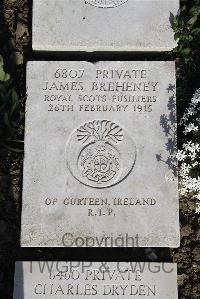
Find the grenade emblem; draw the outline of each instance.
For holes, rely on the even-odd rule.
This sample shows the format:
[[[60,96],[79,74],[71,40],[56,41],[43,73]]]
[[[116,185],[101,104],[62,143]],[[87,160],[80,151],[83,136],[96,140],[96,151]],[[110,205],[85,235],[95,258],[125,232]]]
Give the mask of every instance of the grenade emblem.
[[[112,186],[119,182],[124,178],[124,174],[127,175],[131,170],[135,162],[136,154],[135,147],[133,143],[120,126],[113,122],[108,120],[93,120],[82,125],[73,133],[69,140],[67,148],[68,166],[73,176],[82,183],[91,187],[98,188],[103,188]],[[126,154],[122,152],[125,151],[125,145],[128,142],[132,149],[131,161],[127,164],[125,160]],[[124,142],[124,137],[126,141]]]

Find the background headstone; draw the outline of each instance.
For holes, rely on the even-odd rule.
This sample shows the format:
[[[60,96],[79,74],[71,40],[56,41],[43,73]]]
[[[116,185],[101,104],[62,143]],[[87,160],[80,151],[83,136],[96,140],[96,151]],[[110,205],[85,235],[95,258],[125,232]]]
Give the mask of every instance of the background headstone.
[[[94,297],[98,299],[107,298],[133,298],[138,299],[142,297],[153,299],[178,299],[177,290],[177,270],[176,264],[164,263],[148,263],[120,262],[116,263],[94,262],[41,262],[17,262],[16,265],[14,291],[14,299],[18,299],[63,298],[90,298]]]
[[[175,93],[175,62],[115,62],[100,62],[96,63],[82,62],[40,62],[28,62],[27,75],[27,89],[25,149],[21,246],[55,246],[138,247],[179,247],[178,196],[176,170],[176,116]]]
[[[33,0],[33,49],[40,51],[163,51],[170,50],[176,46],[174,39],[174,33],[171,26],[172,15],[177,15],[179,4],[179,0],[110,0]]]

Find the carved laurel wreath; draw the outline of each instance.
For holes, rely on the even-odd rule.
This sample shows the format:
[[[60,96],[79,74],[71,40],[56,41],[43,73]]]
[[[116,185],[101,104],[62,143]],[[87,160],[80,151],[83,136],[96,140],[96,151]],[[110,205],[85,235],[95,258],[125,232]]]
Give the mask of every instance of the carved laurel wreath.
[[[123,140],[123,129],[118,125],[113,122],[106,120],[94,120],[83,125],[78,129],[77,130],[77,136],[78,140],[82,143],[100,141],[106,141],[117,144]]]

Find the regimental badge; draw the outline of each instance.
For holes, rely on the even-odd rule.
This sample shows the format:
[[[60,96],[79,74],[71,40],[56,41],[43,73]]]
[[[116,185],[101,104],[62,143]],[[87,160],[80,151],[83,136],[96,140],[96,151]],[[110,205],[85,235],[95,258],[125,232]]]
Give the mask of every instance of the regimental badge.
[[[82,125],[72,133],[67,143],[67,165],[72,175],[80,182],[88,186],[96,188],[104,188],[112,186],[122,181],[132,170],[134,166],[136,158],[136,148],[134,143],[127,132],[121,128],[118,124],[108,120],[93,120]]]
[[[88,4],[101,8],[112,8],[117,7],[129,1],[127,0],[85,0],[85,3]]]

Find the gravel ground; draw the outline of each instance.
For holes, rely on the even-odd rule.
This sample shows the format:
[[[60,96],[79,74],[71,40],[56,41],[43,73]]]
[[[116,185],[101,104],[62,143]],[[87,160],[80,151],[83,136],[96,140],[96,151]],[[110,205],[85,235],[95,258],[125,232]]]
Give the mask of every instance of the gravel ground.
[[[161,248],[143,249],[102,249],[69,249],[56,248],[50,249],[43,249],[29,248],[23,249],[19,247],[20,229],[21,206],[23,154],[10,153],[5,156],[0,155],[0,189],[6,196],[5,200],[0,200],[0,294],[2,299],[12,298],[13,285],[14,265],[15,260],[101,260],[110,261],[114,260],[147,261],[171,261],[178,263],[178,275],[179,299],[196,299],[200,298],[200,285],[198,285],[198,263],[200,260],[200,252],[197,241],[200,236],[200,230],[198,224],[198,216],[194,214],[195,208],[195,199],[181,197],[180,202],[181,247],[177,249],[165,249]],[[31,50],[31,15],[32,1],[24,0],[4,0],[0,5],[0,53],[4,56],[8,70],[12,75],[16,84],[16,88],[20,98],[24,99],[26,94],[25,83],[25,65],[27,60],[55,58],[62,58],[62,57],[40,54],[34,54]],[[152,54],[147,59],[165,59],[165,55],[158,55]],[[65,59],[81,59],[74,55],[65,55]],[[141,55],[137,56],[132,55],[131,59],[145,59],[146,57]],[[92,60],[99,59],[100,56],[91,55]],[[89,54],[85,54],[82,59],[90,59]],[[119,59],[123,59],[123,53]],[[24,109],[24,101],[21,108]]]

